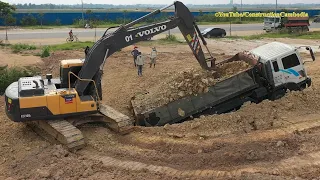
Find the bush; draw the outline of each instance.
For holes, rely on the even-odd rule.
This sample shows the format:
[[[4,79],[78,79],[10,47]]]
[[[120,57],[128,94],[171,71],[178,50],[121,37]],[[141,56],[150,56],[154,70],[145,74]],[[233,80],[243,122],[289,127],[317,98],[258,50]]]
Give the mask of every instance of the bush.
[[[38,68],[30,67],[24,67],[26,68],[18,67],[9,67],[11,68],[5,67],[7,68],[0,68],[0,93],[1,95],[4,94],[6,88],[12,83],[16,81],[21,77],[25,77],[37,75],[41,72],[40,71]]]
[[[20,22],[22,26],[32,26],[37,24],[37,20],[32,14],[28,14],[28,15],[23,17]]]
[[[48,46],[47,46],[43,48],[40,56],[43,58],[46,57],[50,56],[50,50]]]
[[[11,46],[12,51],[15,53],[21,52],[23,50],[35,50],[36,48],[37,47],[33,45],[23,44],[18,43],[20,44],[15,44]]]
[[[177,37],[174,35],[166,35],[166,37],[161,39],[161,40],[165,41],[174,42],[178,42]]]
[[[58,18],[56,19],[54,24],[58,26],[62,25],[61,24],[61,19]]]

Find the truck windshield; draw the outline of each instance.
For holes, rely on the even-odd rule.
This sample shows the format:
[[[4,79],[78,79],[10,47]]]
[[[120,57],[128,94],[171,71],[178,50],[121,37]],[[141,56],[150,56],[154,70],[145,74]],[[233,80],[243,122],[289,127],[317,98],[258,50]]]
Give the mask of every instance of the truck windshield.
[[[300,65],[299,59],[298,58],[296,54],[292,54],[286,57],[282,58],[282,61],[284,69],[286,69]]]
[[[280,18],[266,17],[265,19],[264,17],[264,22],[268,22],[273,23],[275,20],[277,24],[280,20]]]

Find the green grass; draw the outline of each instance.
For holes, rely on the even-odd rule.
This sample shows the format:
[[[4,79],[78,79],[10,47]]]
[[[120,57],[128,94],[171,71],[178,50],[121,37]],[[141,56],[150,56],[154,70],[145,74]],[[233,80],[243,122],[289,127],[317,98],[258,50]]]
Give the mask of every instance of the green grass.
[[[254,35],[244,36],[229,36],[226,38],[237,39],[252,40],[256,39],[269,38],[284,38],[301,39],[320,39],[320,31],[312,31],[314,32],[296,33],[290,33],[292,34],[286,33],[266,33]]]
[[[11,45],[12,52],[14,53],[18,53],[25,50],[35,50],[36,48],[37,47],[33,45],[23,44],[19,44],[21,43],[17,44]]]
[[[51,51],[66,50],[73,50],[84,49],[88,46],[91,47],[94,43],[95,42],[87,41],[85,42],[73,42],[61,44],[53,45],[49,46],[49,48]]]
[[[45,46],[42,50],[41,55],[40,53],[40,57],[42,57],[42,58],[50,56],[50,50],[48,46]]]
[[[84,28],[84,25],[80,24],[66,25],[47,25],[39,26],[41,25],[29,26],[23,26],[20,28],[27,29],[47,29],[64,28]],[[98,23],[100,24],[96,25],[96,28],[107,28],[120,25],[121,24],[109,22],[104,22],[102,23]],[[230,24],[229,20],[228,22],[197,22],[198,25],[207,25],[224,24]],[[230,23],[233,24],[246,24],[261,23],[261,21],[234,21]],[[135,25],[136,26],[142,25],[144,23],[140,23]],[[126,23],[128,23],[127,21]],[[148,24],[150,24],[149,22]]]

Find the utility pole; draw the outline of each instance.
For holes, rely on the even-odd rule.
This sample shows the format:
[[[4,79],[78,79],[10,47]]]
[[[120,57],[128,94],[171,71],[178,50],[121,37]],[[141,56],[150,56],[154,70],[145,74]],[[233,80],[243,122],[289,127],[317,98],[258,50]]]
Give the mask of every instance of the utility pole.
[[[8,39],[8,32],[7,34],[8,28],[8,23],[7,25],[8,20],[7,17],[8,19],[8,14],[5,15],[5,21],[4,19],[5,23],[6,29],[6,33],[5,37],[6,35],[5,40],[5,44],[9,44]]]
[[[241,21],[242,9],[242,0],[241,0],[241,4],[240,13],[240,23]]]
[[[231,35],[231,19],[230,21],[230,29],[229,27],[230,37]]]
[[[277,0],[276,1],[275,11],[274,24],[274,31],[275,29],[276,20],[277,6]]]
[[[83,28],[84,26],[84,18],[83,5],[83,0],[81,0],[82,4],[82,18]]]

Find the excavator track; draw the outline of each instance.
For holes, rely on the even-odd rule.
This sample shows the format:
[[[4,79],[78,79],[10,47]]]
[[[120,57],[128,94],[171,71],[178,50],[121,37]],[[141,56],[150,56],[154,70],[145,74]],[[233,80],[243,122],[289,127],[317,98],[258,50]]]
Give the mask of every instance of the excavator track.
[[[27,122],[26,124],[30,127],[38,134],[45,139],[52,143],[57,143],[61,144],[67,148],[69,150],[77,150],[82,148],[86,145],[82,132],[77,128],[67,121],[62,119],[57,120],[37,121],[35,121]]]
[[[132,120],[127,116],[121,113],[109,106],[104,104],[100,104],[99,109],[100,113],[105,116],[104,117],[103,122],[107,123],[110,128],[118,133],[122,134],[126,134],[132,131],[134,126],[133,125],[133,120]]]
[[[93,115],[81,117],[66,119],[53,120],[41,121],[42,120],[36,121],[25,122],[34,131],[39,135],[50,142],[55,144],[58,143],[63,145],[69,150],[77,150],[83,148],[86,144],[82,133],[76,126],[83,124],[95,122],[101,122],[106,123],[108,127],[117,133],[122,134],[126,134],[130,132],[133,128],[133,121],[127,116],[117,111],[111,107],[107,105],[100,105],[100,111],[101,115]]]

